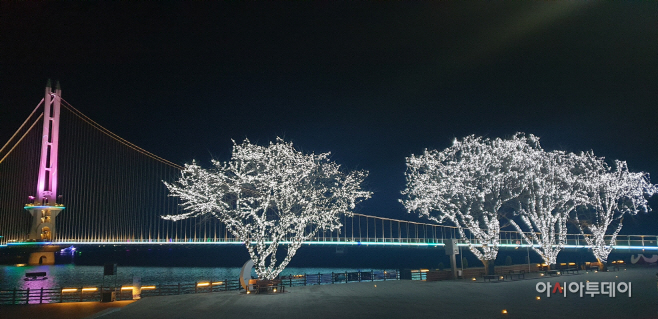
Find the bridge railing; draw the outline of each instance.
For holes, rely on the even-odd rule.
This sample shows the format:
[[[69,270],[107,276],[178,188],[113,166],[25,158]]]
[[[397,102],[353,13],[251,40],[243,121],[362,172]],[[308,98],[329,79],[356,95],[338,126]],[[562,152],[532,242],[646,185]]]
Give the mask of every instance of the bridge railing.
[[[306,244],[327,244],[350,245],[432,245],[442,246],[451,237],[437,238],[405,238],[359,237],[349,238],[342,237],[316,236],[304,242]],[[122,241],[103,240],[97,241],[84,241],[67,240],[52,242],[58,244],[82,244],[86,243],[93,244],[227,244],[242,245],[244,242],[234,238],[228,238],[224,239],[198,239],[176,240],[141,239]],[[631,247],[635,249],[641,247],[654,248],[658,247],[658,236],[652,235],[617,235],[615,246],[620,249],[624,247]],[[527,245],[523,238],[516,232],[502,232],[498,243],[504,246],[523,246]],[[589,246],[583,234],[568,234],[566,240],[565,245],[571,246],[584,247]],[[468,238],[469,242],[474,245],[482,244],[476,238]],[[605,237],[607,244],[613,238],[609,235]],[[466,243],[463,238],[457,237],[461,244]],[[279,243],[282,244],[289,244],[288,240]],[[532,245],[537,245],[538,241],[534,241]],[[266,241],[266,243],[271,243],[271,241]]]
[[[306,229],[307,234],[315,234],[304,243],[310,244],[371,245],[397,245],[443,245],[447,239],[455,238],[460,240],[462,244],[467,242],[460,235],[456,227],[444,225],[414,222],[353,213],[352,217],[344,216],[341,221],[342,225],[338,231],[315,231],[311,226]],[[139,243],[214,244],[233,244],[238,245],[243,243],[221,227],[224,231],[216,232],[211,236],[197,234],[193,236],[173,237],[149,236],[145,238],[115,238],[111,236],[103,237],[63,237],[56,239],[53,243],[66,244],[88,243],[92,244]],[[618,235],[616,243],[617,248],[630,247],[637,249],[643,247],[658,248],[658,236],[652,235]],[[524,246],[527,244],[520,233],[506,230],[500,232],[499,244],[504,245]],[[586,235],[578,234],[567,234],[566,245],[573,247],[582,247],[587,246]],[[467,231],[469,243],[476,245],[482,244]],[[531,233],[525,233],[526,237],[531,238],[536,237]],[[608,234],[605,241],[609,243],[612,236]],[[280,244],[287,244],[290,242],[284,241]],[[534,245],[538,244],[535,240]]]

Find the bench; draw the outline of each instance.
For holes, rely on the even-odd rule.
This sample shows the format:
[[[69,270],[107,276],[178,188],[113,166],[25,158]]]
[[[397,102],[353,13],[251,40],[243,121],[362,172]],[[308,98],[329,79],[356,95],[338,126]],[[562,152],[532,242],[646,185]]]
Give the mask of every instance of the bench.
[[[561,263],[559,269],[560,270],[565,273],[567,273],[571,272],[572,274],[574,273],[578,273],[579,269],[576,263],[571,262],[573,263]]]
[[[550,270],[548,270],[547,273],[552,276],[555,275],[560,275],[560,270],[554,269]]]
[[[613,261],[610,263],[612,267],[609,267],[609,269],[612,269],[618,271],[620,270],[620,266],[626,265],[625,264],[623,260],[618,260],[620,261]]]
[[[600,263],[596,262],[586,262],[585,265],[585,270],[600,270],[602,269],[602,265]]]
[[[47,279],[47,273],[45,272],[26,272],[25,275],[25,279],[23,280],[43,280]]]
[[[505,277],[498,275],[489,275],[484,273],[480,273],[480,274],[484,281],[488,280],[487,279],[491,282],[492,279],[497,279],[498,281],[502,280],[500,279]]]
[[[279,292],[284,292],[285,288],[286,287],[282,284],[281,280],[259,280],[253,285],[254,287],[254,293],[258,293]]]
[[[511,279],[509,280],[513,280],[514,276],[517,276],[518,279],[525,278],[525,271],[523,270],[510,270],[508,274],[505,275]]]
[[[578,268],[567,268],[562,270],[563,272],[567,273],[571,272],[572,274],[580,272]]]

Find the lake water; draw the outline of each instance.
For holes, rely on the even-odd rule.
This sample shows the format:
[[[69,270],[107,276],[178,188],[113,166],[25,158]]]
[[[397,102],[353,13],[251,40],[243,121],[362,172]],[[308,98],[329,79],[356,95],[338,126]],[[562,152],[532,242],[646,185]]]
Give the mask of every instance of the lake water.
[[[37,266],[0,266],[0,290],[22,289],[57,288],[92,286],[100,286],[101,284],[110,285],[114,283],[114,276],[103,276],[103,266],[82,266],[69,264],[67,265]],[[218,281],[228,279],[238,279],[240,271],[239,267],[149,267],[117,266],[116,285],[131,285],[134,277],[140,277],[142,285],[153,285],[187,283],[192,283],[198,281]],[[291,267],[285,269],[281,274],[282,276],[303,274],[332,273],[364,271],[370,271],[370,268],[297,268]],[[46,272],[48,279],[44,280],[28,281],[24,280],[26,272]],[[254,272],[251,277],[256,277]]]

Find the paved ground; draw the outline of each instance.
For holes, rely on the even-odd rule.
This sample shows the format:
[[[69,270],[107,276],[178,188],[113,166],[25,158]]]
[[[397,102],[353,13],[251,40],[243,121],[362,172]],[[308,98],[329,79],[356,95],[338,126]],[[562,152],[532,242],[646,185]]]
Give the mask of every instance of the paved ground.
[[[404,281],[371,282],[287,288],[285,293],[269,295],[246,295],[235,292],[174,296],[148,297],[115,311],[95,314],[97,318],[107,319],[154,318],[312,318],[407,318],[411,316],[421,318],[649,318],[658,318],[658,296],[656,275],[657,267],[649,268],[630,268],[626,271],[602,273],[591,272],[547,278],[537,277],[523,280],[487,283],[467,280],[434,282]],[[581,282],[586,283],[587,279],[593,282],[632,282],[632,296],[618,293],[614,298],[600,295],[593,297],[586,295],[581,298],[579,294],[553,295],[549,298],[536,292],[536,284],[541,281],[554,285],[557,280],[561,283]],[[19,318],[39,318],[24,312]],[[504,308],[508,314],[501,313]]]
[[[60,303],[37,305],[0,305],[0,318],[5,319],[11,319],[15,318],[28,319],[79,319],[102,314],[117,310],[133,302],[134,301],[121,301],[111,303],[89,302],[80,302]]]

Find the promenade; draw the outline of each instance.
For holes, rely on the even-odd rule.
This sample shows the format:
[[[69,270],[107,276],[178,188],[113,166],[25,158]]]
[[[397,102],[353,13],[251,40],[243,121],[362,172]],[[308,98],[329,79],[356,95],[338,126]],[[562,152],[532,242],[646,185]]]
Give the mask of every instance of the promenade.
[[[209,318],[368,318],[599,318],[658,318],[658,295],[656,279],[657,267],[641,268],[637,267],[615,272],[594,272],[548,277],[540,277],[533,273],[525,279],[512,281],[488,282],[464,280],[432,282],[407,281],[368,282],[286,288],[286,292],[278,294],[248,295],[232,292],[150,297],[116,308],[101,311],[90,317],[109,319],[180,318],[204,319]],[[592,297],[586,294],[582,297],[568,292],[566,298],[561,294],[547,296],[536,292],[536,284],[540,281],[554,285],[556,281],[563,283],[581,282],[585,285],[588,280],[592,282],[632,282],[632,297],[618,292],[615,297],[600,295]],[[34,311],[38,306],[29,306],[21,313],[23,318],[47,318]],[[67,318],[80,318],[72,314]]]

